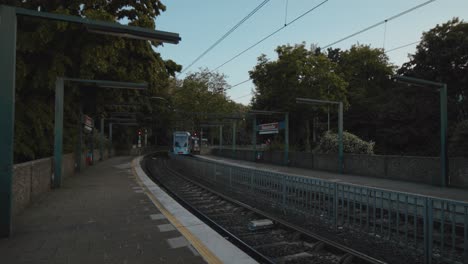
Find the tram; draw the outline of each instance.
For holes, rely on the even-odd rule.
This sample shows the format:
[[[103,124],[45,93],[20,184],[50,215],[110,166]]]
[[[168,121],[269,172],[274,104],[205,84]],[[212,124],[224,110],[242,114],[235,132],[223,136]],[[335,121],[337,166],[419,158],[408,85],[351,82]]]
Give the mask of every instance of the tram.
[[[179,155],[189,155],[191,152],[192,147],[191,144],[192,142],[190,133],[186,131],[177,131],[173,133],[173,153]]]

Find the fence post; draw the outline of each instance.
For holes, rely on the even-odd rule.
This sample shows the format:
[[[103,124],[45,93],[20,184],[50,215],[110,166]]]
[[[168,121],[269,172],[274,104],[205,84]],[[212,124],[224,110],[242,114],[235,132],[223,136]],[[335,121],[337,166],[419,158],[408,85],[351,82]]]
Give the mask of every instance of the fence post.
[[[230,167],[229,170],[229,185],[232,190],[232,167]]]
[[[338,226],[338,207],[339,203],[338,190],[338,186],[336,182],[334,184],[334,199],[333,197],[334,203],[334,222],[335,230],[337,230]]]
[[[468,206],[465,206],[464,211],[464,259],[465,263],[463,264],[468,264]]]
[[[433,263],[432,262],[432,238],[433,210],[433,200],[430,198],[426,197],[424,200],[424,216],[423,214],[424,220],[424,259],[424,263],[429,264]]]
[[[250,189],[253,194],[254,188],[254,178],[253,174],[254,176],[254,172],[252,169],[252,172],[250,174]]]
[[[286,207],[286,193],[287,195],[286,186],[286,176],[284,175],[282,175],[282,201],[283,209],[287,208]]]

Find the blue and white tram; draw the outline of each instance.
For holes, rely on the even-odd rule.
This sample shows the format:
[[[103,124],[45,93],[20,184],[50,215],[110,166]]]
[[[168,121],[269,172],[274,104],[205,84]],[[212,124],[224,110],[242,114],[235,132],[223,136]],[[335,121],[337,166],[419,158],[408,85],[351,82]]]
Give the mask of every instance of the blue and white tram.
[[[183,131],[177,131],[173,133],[173,153],[179,155],[189,155],[191,152],[191,136],[189,132]]]

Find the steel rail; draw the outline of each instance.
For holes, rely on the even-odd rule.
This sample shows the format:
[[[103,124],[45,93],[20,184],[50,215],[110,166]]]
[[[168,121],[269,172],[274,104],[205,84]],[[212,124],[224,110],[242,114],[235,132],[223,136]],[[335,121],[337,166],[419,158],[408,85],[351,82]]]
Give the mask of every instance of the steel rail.
[[[227,237],[230,242],[234,244],[238,247],[256,260],[262,263],[274,264],[275,262],[252,247],[247,244],[236,236],[214,221],[206,215],[197,209],[179,195],[173,191],[167,186],[150,173],[149,177],[153,180],[171,196],[185,208],[189,210],[192,213],[219,233],[225,237]],[[166,166],[165,168],[174,175],[181,177],[186,180],[176,172],[173,171]],[[150,172],[146,162],[148,161],[147,157],[142,161],[144,162],[146,171]],[[192,183],[191,181],[188,182]]]
[[[313,233],[299,226],[292,224],[269,213],[267,213],[244,203],[227,196],[205,185],[188,178],[180,173],[169,168],[164,161],[165,169],[174,175],[187,181],[194,185],[236,205],[260,215],[284,226],[303,235],[319,242],[323,242],[325,246],[346,253],[342,256],[348,256],[350,255],[364,262],[359,262],[359,263],[380,264],[385,264],[386,262],[379,260],[360,252]],[[226,230],[231,235],[238,241],[257,252],[257,251]],[[220,226],[217,224],[207,216],[200,212],[200,214],[210,222],[217,226]],[[193,208],[191,205],[176,194],[175,194],[184,204],[188,204],[188,208]],[[169,189],[168,192],[175,193]],[[194,208],[195,212],[199,210]],[[225,230],[222,226],[221,229]],[[259,254],[263,256],[260,252]]]

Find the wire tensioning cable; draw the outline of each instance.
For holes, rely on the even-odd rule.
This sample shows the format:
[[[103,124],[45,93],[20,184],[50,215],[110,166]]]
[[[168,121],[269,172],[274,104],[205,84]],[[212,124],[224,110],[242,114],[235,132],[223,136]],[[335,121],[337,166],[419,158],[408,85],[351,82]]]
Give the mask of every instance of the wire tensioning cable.
[[[225,91],[233,88],[238,86],[251,80],[250,78],[246,80],[245,80],[234,85],[226,89],[225,90]]]
[[[261,39],[261,40],[250,46],[233,57],[217,67],[212,71],[214,71],[222,67],[228,63],[234,60],[249,50],[253,48],[267,39],[279,32],[285,28],[316,9],[325,3],[329,1],[330,0],[325,0],[320,3],[302,14],[290,22],[279,28],[265,37]]]
[[[408,9],[382,21],[377,23],[357,32],[347,36],[321,48],[324,49],[331,46],[362,33],[389,21],[397,18],[401,16],[409,13],[415,10],[435,1],[437,0],[429,0],[412,8]],[[246,49],[214,69],[216,70],[235,59],[265,40],[283,29],[288,25],[289,25],[315,9],[329,0],[326,0],[296,18],[284,26],[278,29],[272,33]],[[385,51],[385,54],[405,47],[419,43],[419,42],[414,42],[398,47]],[[233,88],[246,82],[251,79],[248,79],[230,87],[229,89]]]
[[[409,13],[418,9],[428,4],[437,1],[435,0],[430,0],[404,11],[384,20],[365,28],[347,36],[340,39],[322,47],[321,48],[321,49],[325,49],[341,42],[348,39],[367,31],[376,27],[383,24]]]
[[[403,45],[390,49],[385,51],[385,53],[387,53],[397,50],[413,45],[418,44],[422,41],[416,41],[414,42],[413,42]]]
[[[244,98],[253,94],[251,91],[250,93],[243,95],[239,97],[237,97],[231,100],[235,100],[239,99]]]
[[[184,69],[180,72],[180,74],[184,73],[187,70],[197,62],[221,42],[232,33],[240,26],[251,17],[259,10],[271,0],[265,0],[261,3],[255,8],[246,16],[242,19],[234,26],[229,30],[220,38],[213,44],[200,55],[193,61]]]

